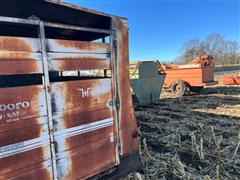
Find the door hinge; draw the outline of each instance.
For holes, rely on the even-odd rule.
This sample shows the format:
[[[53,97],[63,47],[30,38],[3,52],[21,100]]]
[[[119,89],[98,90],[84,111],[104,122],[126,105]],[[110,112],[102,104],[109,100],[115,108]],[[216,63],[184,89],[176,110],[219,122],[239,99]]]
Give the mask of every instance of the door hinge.
[[[120,107],[120,101],[116,99],[115,98],[114,104],[117,109],[121,108]]]
[[[116,100],[113,100],[109,101],[108,106],[109,108],[116,107],[118,110],[120,107],[120,101],[115,99]]]

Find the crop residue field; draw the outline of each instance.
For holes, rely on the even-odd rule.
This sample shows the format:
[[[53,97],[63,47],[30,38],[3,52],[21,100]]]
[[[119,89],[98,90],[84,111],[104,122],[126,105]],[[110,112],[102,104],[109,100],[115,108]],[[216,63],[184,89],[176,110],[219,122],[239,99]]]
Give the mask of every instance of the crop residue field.
[[[202,94],[192,94],[179,98],[173,98],[170,92],[164,91],[161,96],[161,100],[153,105],[149,106],[135,106],[137,120],[141,137],[141,152],[144,165],[140,173],[144,179],[240,179],[240,86],[224,86],[220,83],[219,85],[212,87],[206,88]],[[216,77],[219,81],[222,77]]]

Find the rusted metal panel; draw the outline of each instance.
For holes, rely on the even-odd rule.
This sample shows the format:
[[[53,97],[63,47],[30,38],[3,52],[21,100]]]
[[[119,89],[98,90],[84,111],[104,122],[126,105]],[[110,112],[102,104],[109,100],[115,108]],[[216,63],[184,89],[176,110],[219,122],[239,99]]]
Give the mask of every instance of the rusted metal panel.
[[[67,148],[63,151],[59,150],[57,154],[57,160],[58,174],[59,178],[66,179],[77,179],[77,178],[81,179],[92,176],[97,173],[105,170],[110,168],[110,167],[115,165],[115,148],[114,150],[115,145],[112,139],[111,135],[113,127],[110,125],[104,128],[92,130],[88,132],[84,133],[77,134],[63,138],[67,134],[62,134],[59,136],[55,136],[59,146],[61,140],[64,139],[64,143]]]
[[[51,95],[54,124],[54,138],[56,142],[56,149],[58,178],[63,179],[73,179],[90,177],[97,173],[105,170],[116,164],[115,149],[114,122],[112,111],[112,88],[111,79],[97,79],[91,80],[74,81],[53,83],[51,86]]]
[[[41,54],[39,53],[28,53],[20,52],[22,53],[14,52],[2,52],[0,48],[0,75],[7,75],[26,74],[39,74],[43,73],[43,71],[41,59]]]
[[[39,41],[36,39],[30,38],[10,37],[4,36],[0,36],[0,75],[5,75],[24,74],[41,73],[43,72],[41,58],[41,54],[36,52],[39,52]]]
[[[0,91],[0,159],[0,169],[1,172],[0,179],[6,179],[27,177],[31,177],[33,174],[38,175],[44,179],[48,179],[52,177],[52,173],[51,162],[49,165],[49,160],[51,157],[48,130],[47,112],[44,89],[42,85],[35,85],[37,86],[32,86],[9,88],[1,88]]]
[[[26,174],[22,174],[20,175],[15,172],[14,173],[14,174],[11,174],[11,176],[6,177],[9,179],[16,179],[25,180],[30,178],[31,179],[47,180],[51,180],[54,179],[51,172],[52,168],[50,162],[51,161],[47,161],[50,163],[48,164],[47,164],[43,167],[38,167],[40,168],[35,167],[34,169],[28,171],[30,172]],[[15,174],[17,175],[16,176],[12,176]]]
[[[54,71],[59,71],[78,70],[97,70],[110,69],[110,63],[111,65],[110,59],[108,54],[79,54],[59,53],[48,53],[49,63],[49,70]]]
[[[129,58],[128,35],[128,21],[124,19],[117,18],[113,18],[113,26],[116,31],[117,45],[116,43],[117,49],[116,47],[117,69],[118,88],[119,100],[119,108],[120,106],[119,113],[120,127],[121,153],[122,156],[126,156],[138,152],[137,126],[133,108],[133,106],[130,89],[129,70]]]
[[[36,119],[47,115],[47,112],[45,103],[45,93],[44,89],[42,85],[37,85],[35,86],[18,87],[12,88],[1,88],[0,91],[0,100],[1,98],[0,107],[0,113],[1,127],[4,126],[8,125],[10,127],[6,128],[2,128],[0,132],[5,131],[11,128],[15,129],[14,124],[17,123],[23,123],[22,125],[28,126],[30,125],[34,125],[29,122],[30,124],[26,125],[25,123],[30,119],[36,118],[35,121],[38,122]]]
[[[78,81],[60,82],[52,83],[51,88],[51,92],[53,107],[53,113],[63,113],[63,111],[75,109],[79,109],[79,112],[89,112],[100,109],[109,108],[109,103],[110,103],[112,99],[111,88],[112,88],[111,84],[111,80],[112,79],[109,78],[105,79],[100,79],[84,80]]]
[[[11,150],[11,155],[10,153],[10,149],[8,154],[6,151],[2,153],[1,162],[1,170],[0,179],[17,179],[23,176],[30,178],[32,174],[36,174],[40,177],[44,175],[46,180],[47,179],[51,179],[52,175],[51,162],[50,164],[49,160],[51,156],[49,149],[49,144],[42,144],[41,147],[36,147],[36,148],[21,152],[17,153],[16,154],[14,150]],[[18,150],[24,149],[19,145],[18,149],[14,149],[17,151]],[[43,174],[40,173],[45,173]]]
[[[211,67],[205,66],[207,67],[203,67],[202,70],[202,82],[213,82],[214,80],[214,67],[209,66]]]
[[[110,47],[108,44],[104,43],[93,42],[81,41],[62,40],[53,39],[49,39],[48,41],[47,39],[48,47],[47,51],[53,52],[76,53],[110,53]]]
[[[4,52],[5,51],[9,52],[10,51],[30,52],[40,52],[40,44],[39,39],[33,38],[24,38],[20,37],[6,36],[0,36],[0,50]]]
[[[61,131],[59,130],[63,130],[67,128],[70,128],[82,125],[89,123],[93,123],[99,120],[106,119],[113,117],[112,113],[113,113],[111,109],[107,108],[103,109],[96,110],[87,112],[88,111],[83,112],[79,112],[79,109],[68,110],[63,113],[54,113],[53,117],[56,124],[55,125],[56,130]]]
[[[50,39],[48,41],[47,39],[48,46],[47,44],[48,50],[49,68],[51,71],[82,70],[107,69],[110,69],[110,47],[108,44],[104,43],[91,42],[81,41],[59,40],[56,40]]]

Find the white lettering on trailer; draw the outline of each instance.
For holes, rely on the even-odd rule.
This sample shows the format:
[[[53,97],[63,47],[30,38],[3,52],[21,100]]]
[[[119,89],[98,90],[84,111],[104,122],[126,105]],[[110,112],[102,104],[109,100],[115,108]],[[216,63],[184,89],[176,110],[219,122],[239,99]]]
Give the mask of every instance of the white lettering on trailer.
[[[0,120],[4,120],[7,123],[16,122],[14,121],[19,121],[21,115],[19,110],[22,109],[26,109],[30,107],[30,103],[28,101],[24,101],[22,102],[13,103],[5,104],[0,104]]]
[[[15,105],[13,104],[8,104],[7,107],[8,110],[14,110],[15,109]]]
[[[30,107],[30,103],[26,101],[22,101],[24,102],[18,102],[14,104],[13,103],[7,104],[0,104],[0,112],[3,112],[8,110],[12,111],[13,110],[26,109]]]
[[[26,101],[22,102],[22,107],[25,108],[25,109],[30,107],[30,103]]]
[[[4,105],[0,104],[0,111],[5,111],[7,109],[6,105]]]
[[[82,95],[83,98],[88,97],[89,97],[89,92],[91,89],[92,88],[81,89],[83,88],[79,89],[79,88],[76,90],[81,91]]]

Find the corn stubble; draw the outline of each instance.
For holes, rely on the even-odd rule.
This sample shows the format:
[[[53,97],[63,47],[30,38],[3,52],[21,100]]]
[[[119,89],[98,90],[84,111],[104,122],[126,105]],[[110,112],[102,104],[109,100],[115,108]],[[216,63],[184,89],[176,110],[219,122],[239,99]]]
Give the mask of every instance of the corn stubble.
[[[215,179],[240,179],[240,86],[225,86],[219,85],[205,90],[204,94],[193,94],[180,98],[172,98],[170,92],[163,92],[160,102],[147,106],[135,106],[141,140],[141,152],[143,167],[139,172],[129,175],[126,179],[202,179],[206,180]]]

